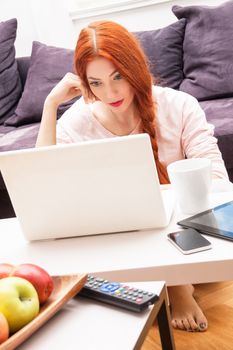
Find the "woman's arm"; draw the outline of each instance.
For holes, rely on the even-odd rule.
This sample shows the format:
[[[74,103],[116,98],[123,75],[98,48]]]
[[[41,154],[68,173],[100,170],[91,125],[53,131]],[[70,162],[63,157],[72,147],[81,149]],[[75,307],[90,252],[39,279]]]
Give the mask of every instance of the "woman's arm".
[[[52,145],[56,144],[56,128],[57,112],[58,106],[48,99],[45,100],[43,111],[40,128],[39,131],[36,143],[36,147],[39,147],[48,145]]]
[[[40,127],[36,143],[36,147],[52,145],[56,144],[56,132],[57,112],[59,105],[72,99],[77,96],[83,95],[85,101],[87,100],[86,96],[87,94],[78,76],[71,73],[67,73],[64,77],[51,91],[45,100]]]
[[[228,179],[227,173],[222,156],[217,144],[217,140],[214,136],[214,126],[210,124],[206,121],[205,113],[204,112],[195,98],[191,96],[187,96],[186,102],[185,102],[183,110],[183,124],[182,143],[185,154],[187,158],[200,157],[205,157],[211,159],[212,163],[212,174],[214,178],[219,178]]]

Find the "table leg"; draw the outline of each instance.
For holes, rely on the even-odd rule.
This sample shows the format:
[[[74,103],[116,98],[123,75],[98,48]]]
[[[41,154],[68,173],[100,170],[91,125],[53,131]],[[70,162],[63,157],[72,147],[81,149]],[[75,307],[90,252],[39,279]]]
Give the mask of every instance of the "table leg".
[[[168,304],[166,291],[165,287],[164,287],[160,295],[162,303],[157,316],[159,330],[162,347],[163,350],[175,350],[175,346],[171,322],[170,312]]]
[[[144,328],[137,341],[135,345],[134,350],[138,350],[142,348],[141,347],[151,327],[157,318],[158,324],[160,337],[163,350],[176,350],[173,336],[173,332],[171,324],[170,310],[169,309],[166,287],[165,284],[159,295],[159,300],[155,302],[151,313],[149,318],[146,323]]]

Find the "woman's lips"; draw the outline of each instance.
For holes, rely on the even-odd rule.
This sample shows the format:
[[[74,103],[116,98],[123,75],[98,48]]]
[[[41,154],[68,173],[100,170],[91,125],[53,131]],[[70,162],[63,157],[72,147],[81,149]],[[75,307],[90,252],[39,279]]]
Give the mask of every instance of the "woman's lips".
[[[123,99],[112,103],[109,103],[110,105],[114,107],[118,107],[122,104],[124,100]]]

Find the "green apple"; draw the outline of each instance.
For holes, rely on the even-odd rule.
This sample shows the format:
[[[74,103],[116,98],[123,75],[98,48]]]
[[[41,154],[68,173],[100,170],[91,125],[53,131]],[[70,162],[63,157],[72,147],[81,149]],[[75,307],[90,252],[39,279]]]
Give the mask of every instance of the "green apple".
[[[2,312],[6,318],[8,322],[10,331],[11,334],[17,331],[36,317],[39,312],[39,300],[38,295],[33,285],[28,281],[20,277],[6,277],[0,280],[0,312]]]

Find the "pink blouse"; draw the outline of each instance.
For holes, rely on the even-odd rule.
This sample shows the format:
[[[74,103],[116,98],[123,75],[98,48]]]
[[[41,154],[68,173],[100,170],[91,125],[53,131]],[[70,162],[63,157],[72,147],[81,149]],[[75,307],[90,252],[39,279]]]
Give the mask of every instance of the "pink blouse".
[[[212,172],[214,176],[227,179],[228,177],[221,154],[217,145],[217,139],[213,136],[214,130],[213,125],[207,123],[205,115],[198,102],[194,97],[183,92],[168,88],[153,86],[153,98],[157,105],[157,139],[160,161],[166,166],[172,162],[185,158],[204,157],[208,158],[212,160]],[[108,130],[97,120],[93,114],[91,104],[85,104],[84,99],[81,98],[70,107],[57,122],[57,143],[69,143],[117,136]],[[142,133],[140,122],[130,134]]]

